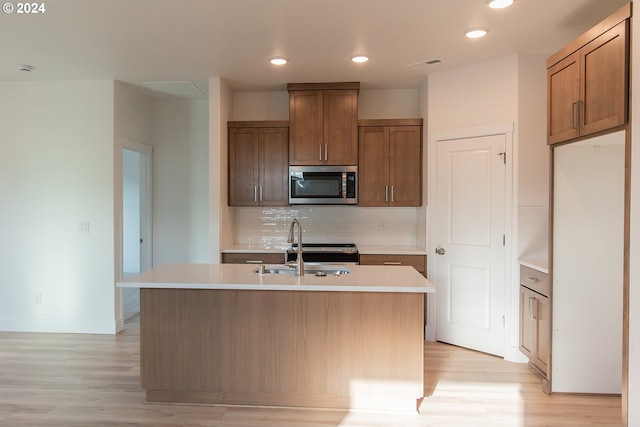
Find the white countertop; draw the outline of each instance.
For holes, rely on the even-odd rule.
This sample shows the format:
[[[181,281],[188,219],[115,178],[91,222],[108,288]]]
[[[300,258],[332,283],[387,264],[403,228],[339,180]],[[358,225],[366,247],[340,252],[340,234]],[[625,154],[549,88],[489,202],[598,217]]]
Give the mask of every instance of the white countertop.
[[[323,277],[307,274],[301,277],[285,274],[256,274],[257,266],[242,264],[167,264],[117,283],[117,287],[150,288],[262,290],[361,292],[394,292],[417,293],[435,293],[435,286],[410,266],[370,266],[352,265],[344,266],[351,271],[344,275],[328,275]]]
[[[518,262],[522,265],[532,268],[543,273],[547,274],[549,273],[548,268],[548,260],[544,259],[519,259]]]

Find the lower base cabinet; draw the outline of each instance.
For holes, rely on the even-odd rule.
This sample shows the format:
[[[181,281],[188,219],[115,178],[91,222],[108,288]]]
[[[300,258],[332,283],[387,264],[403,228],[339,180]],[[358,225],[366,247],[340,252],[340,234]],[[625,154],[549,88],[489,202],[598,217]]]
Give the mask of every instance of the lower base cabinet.
[[[551,326],[548,275],[521,265],[520,308],[520,349],[529,359],[529,364],[542,374],[544,378],[548,378],[551,353]]]

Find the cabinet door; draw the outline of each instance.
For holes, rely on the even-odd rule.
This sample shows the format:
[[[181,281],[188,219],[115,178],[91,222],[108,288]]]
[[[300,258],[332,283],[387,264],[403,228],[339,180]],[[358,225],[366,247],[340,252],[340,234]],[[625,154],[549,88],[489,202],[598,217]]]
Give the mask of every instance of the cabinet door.
[[[628,46],[626,37],[628,21],[625,20],[592,41],[581,49],[581,81],[582,79],[580,113],[582,126],[581,135],[590,134],[625,124],[627,120],[628,54]]]
[[[524,286],[520,286],[520,350],[528,357],[530,361],[534,361],[536,334],[536,323],[533,315],[534,293]]]
[[[259,162],[260,172],[259,201],[261,205],[268,206],[288,205],[288,128],[266,128],[260,130],[259,137]]]
[[[258,205],[258,196],[257,198],[259,173],[258,166],[258,145],[257,140],[258,130],[254,128],[230,128],[229,134],[229,206],[253,206]]]
[[[535,336],[536,340],[535,345],[535,351],[532,362],[540,371],[546,375],[548,375],[548,371],[551,353],[551,330],[550,311],[549,298],[537,294],[535,308],[536,332]]]
[[[323,132],[324,146],[323,160],[326,165],[358,165],[358,131],[357,120],[358,109],[357,105],[358,99],[358,91],[354,90],[323,90],[324,98],[324,128]]]
[[[390,169],[389,167],[390,181],[390,196],[389,198],[391,206],[421,206],[422,180],[421,126],[392,126],[389,131]]]
[[[359,128],[359,160],[358,175],[359,173],[358,204],[361,206],[388,206],[389,190],[389,128],[382,126],[373,126]]]
[[[323,119],[324,112],[323,105],[323,91],[313,90],[309,91],[290,91],[290,130],[289,161],[291,165],[317,165],[322,164],[324,160]]]
[[[547,72],[547,143],[552,144],[574,138],[579,135],[579,127],[578,102],[580,94],[580,53],[576,52],[549,68]]]

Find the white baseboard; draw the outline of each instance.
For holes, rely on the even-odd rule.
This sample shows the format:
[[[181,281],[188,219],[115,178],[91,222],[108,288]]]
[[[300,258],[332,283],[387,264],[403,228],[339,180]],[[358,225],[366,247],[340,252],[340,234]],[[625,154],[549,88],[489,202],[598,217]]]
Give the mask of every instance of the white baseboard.
[[[115,334],[117,330],[117,324],[114,320],[94,319],[42,319],[20,318],[0,318],[0,331],[23,332],[60,333],[108,334]]]

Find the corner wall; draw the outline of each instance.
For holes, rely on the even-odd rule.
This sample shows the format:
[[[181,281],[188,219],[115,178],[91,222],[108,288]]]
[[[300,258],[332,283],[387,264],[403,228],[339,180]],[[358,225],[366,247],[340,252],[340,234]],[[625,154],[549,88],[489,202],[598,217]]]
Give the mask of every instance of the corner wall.
[[[2,271],[0,286],[0,330],[13,331],[115,333],[114,292],[114,128],[114,82],[110,80],[94,81],[32,82],[0,82],[0,114],[3,137],[0,141],[0,197],[4,204],[0,211],[0,256]],[[82,232],[80,223],[88,223],[88,232]]]

